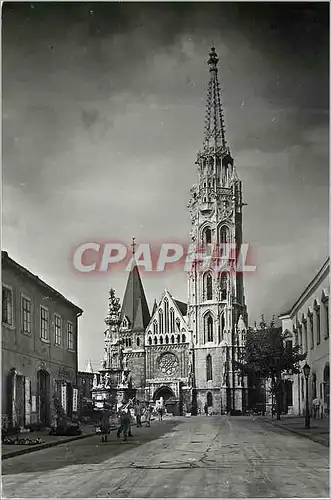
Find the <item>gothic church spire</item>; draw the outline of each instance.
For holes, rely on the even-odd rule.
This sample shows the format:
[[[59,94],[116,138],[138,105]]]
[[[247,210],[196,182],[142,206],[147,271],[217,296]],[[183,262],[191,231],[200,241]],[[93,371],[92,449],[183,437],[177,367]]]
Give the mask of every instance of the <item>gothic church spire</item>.
[[[133,241],[132,245],[132,256],[133,260],[132,264],[133,266],[128,278],[121,311],[121,322],[125,316],[129,322],[131,330],[144,330],[147,326],[150,320],[150,314],[143,286],[135,257],[135,246],[136,248],[135,238],[132,238]]]
[[[210,153],[218,151],[219,149],[223,150],[227,150],[227,144],[225,134],[224,115],[220,97],[220,86],[218,78],[218,70],[217,66],[219,61],[217,54],[214,47],[212,46],[208,61],[210,76],[207,93],[207,101],[205,123],[204,152],[210,152]]]

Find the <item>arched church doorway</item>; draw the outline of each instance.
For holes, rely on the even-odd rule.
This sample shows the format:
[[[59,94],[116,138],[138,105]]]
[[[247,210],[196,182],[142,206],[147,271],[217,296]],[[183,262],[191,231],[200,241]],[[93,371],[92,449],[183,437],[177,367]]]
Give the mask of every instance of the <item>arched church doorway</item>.
[[[207,405],[208,407],[212,407],[213,405],[213,397],[211,392],[208,392],[207,395]]]
[[[161,387],[155,391],[153,398],[154,402],[160,402],[163,404],[167,411],[167,413],[171,413],[175,415],[179,415],[179,402],[174,393],[168,386],[163,386]]]
[[[324,409],[325,413],[329,413],[329,400],[330,382],[329,378],[330,376],[330,370],[329,363],[326,363],[323,374],[324,394]]]
[[[49,373],[45,370],[39,370],[37,374],[38,391],[39,407],[39,414],[40,422],[45,426],[49,425],[50,415],[50,377]]]
[[[25,423],[25,377],[14,368],[9,371],[8,378],[8,414],[9,424],[14,427],[23,427]]]

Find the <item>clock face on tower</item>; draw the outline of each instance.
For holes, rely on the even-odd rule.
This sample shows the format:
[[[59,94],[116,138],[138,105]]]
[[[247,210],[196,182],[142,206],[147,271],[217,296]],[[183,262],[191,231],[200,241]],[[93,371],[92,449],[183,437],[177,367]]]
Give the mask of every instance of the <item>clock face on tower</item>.
[[[179,362],[177,356],[171,353],[165,353],[159,358],[158,367],[161,372],[165,375],[170,376],[174,376],[178,371],[179,366]]]

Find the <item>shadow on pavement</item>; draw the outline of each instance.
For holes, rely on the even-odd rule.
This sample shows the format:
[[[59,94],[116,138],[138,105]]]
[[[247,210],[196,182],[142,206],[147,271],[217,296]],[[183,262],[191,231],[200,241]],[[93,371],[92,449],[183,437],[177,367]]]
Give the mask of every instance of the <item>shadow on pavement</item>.
[[[73,465],[86,464],[99,464],[120,454],[154,440],[172,431],[181,421],[170,420],[152,424],[150,428],[132,428],[133,437],[124,442],[122,436],[119,440],[116,435],[116,431],[111,431],[107,443],[102,443],[100,436],[97,435],[79,440],[66,443],[50,448],[11,458],[2,462],[2,475],[19,474],[48,471],[62,468]]]

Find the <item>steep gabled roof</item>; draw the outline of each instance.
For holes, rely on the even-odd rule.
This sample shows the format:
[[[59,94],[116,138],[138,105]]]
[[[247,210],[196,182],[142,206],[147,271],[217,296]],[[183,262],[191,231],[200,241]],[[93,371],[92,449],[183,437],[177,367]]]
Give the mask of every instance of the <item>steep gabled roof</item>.
[[[126,315],[130,323],[130,329],[139,330],[145,330],[150,320],[150,314],[144,290],[137,265],[136,264],[130,272],[128,279],[121,310],[121,322]]]
[[[88,361],[87,366],[85,372],[88,373],[92,373],[92,374],[94,373],[93,366],[91,360],[89,360],[89,363]]]
[[[176,304],[181,313],[184,317],[187,315],[187,303],[181,302],[183,301],[175,300],[174,298],[174,301]]]
[[[168,290],[165,289],[158,303],[155,301],[153,308],[153,312],[151,316],[149,324],[147,325],[150,329],[154,320],[158,321],[158,309],[164,307],[164,301],[166,298],[169,302],[169,311],[173,307],[175,308],[175,312],[176,316],[180,319],[183,327],[188,328],[187,322],[185,318],[187,315],[187,308],[188,310],[187,304],[181,301],[175,300]]]
[[[158,307],[158,305],[156,299],[154,301],[152,312],[152,316],[153,316]]]

